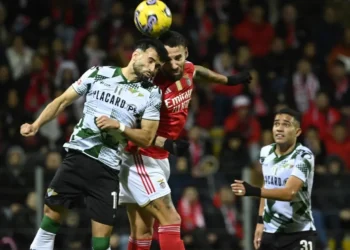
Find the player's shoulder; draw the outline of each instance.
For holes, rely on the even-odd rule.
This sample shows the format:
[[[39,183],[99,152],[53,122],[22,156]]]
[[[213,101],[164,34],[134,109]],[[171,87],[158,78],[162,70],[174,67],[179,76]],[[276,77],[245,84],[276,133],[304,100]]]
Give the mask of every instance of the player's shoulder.
[[[103,79],[116,77],[122,74],[119,72],[121,72],[119,67],[111,66],[93,66],[85,72],[82,76],[82,78],[88,79],[86,78],[96,79],[96,77],[102,78]]]
[[[261,164],[264,162],[265,158],[271,154],[272,152],[273,154],[276,145],[277,144],[273,143],[269,145],[267,145],[262,147],[260,151],[260,156],[259,160]]]
[[[273,143],[262,147],[260,151],[260,155],[262,156],[266,156],[265,157],[271,154],[272,152],[273,154],[274,148],[277,146],[275,145],[277,144]]]
[[[184,70],[187,74],[191,74],[193,75],[195,70],[195,66],[192,62],[188,61],[185,61]]]
[[[162,94],[162,92],[159,86],[155,85],[151,85],[153,86],[150,86],[144,89],[147,90],[149,93],[150,91],[150,96],[153,97],[161,96]]]
[[[314,154],[313,153],[309,148],[305,146],[300,143],[298,143],[298,144],[294,150],[292,157],[296,159],[297,158],[301,159],[312,160],[314,158]]]

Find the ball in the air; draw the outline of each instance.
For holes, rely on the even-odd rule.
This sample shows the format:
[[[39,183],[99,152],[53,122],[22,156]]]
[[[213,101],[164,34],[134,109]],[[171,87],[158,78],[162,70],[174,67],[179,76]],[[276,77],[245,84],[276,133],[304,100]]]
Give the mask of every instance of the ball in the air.
[[[137,28],[142,34],[155,38],[158,38],[161,34],[169,29],[171,25],[172,21],[172,15],[170,10],[165,3],[159,0],[147,0],[140,3],[135,10],[134,15],[134,21]]]

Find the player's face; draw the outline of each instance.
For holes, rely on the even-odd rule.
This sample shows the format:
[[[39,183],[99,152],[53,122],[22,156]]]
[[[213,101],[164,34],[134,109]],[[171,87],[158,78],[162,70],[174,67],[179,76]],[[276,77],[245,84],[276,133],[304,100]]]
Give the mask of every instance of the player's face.
[[[300,135],[301,131],[298,122],[295,121],[294,117],[291,116],[287,114],[279,114],[275,116],[275,118],[273,128],[272,130],[274,139],[275,142],[280,145],[286,145],[293,144],[296,140],[296,138]]]
[[[166,48],[168,52],[168,56],[170,57],[170,61],[166,62],[162,67],[162,70],[165,75],[171,80],[176,81],[181,79],[183,75],[185,62],[188,55],[188,51],[187,50],[184,46],[170,47],[166,45],[165,48]]]
[[[147,81],[154,78],[160,67],[161,66],[159,57],[157,53],[154,48],[150,48],[145,51],[138,50],[134,55],[133,57],[134,57],[133,69],[136,75],[140,81]]]

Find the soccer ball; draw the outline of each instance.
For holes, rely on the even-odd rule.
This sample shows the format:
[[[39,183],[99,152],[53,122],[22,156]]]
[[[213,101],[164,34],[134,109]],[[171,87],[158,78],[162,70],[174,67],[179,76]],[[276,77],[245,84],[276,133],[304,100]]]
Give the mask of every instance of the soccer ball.
[[[171,25],[172,21],[172,15],[170,10],[165,3],[159,0],[147,0],[140,3],[135,10],[134,15],[134,21],[137,28],[141,33],[149,37],[158,38],[161,34],[169,29]]]

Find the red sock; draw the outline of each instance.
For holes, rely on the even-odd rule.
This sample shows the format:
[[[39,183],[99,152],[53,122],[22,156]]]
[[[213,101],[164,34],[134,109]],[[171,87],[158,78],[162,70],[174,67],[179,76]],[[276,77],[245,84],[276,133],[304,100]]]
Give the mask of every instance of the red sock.
[[[150,250],[152,239],[148,239],[136,240],[129,237],[128,250]]]
[[[161,250],[185,250],[185,248],[183,242],[180,237],[180,224],[172,224],[174,225],[159,226],[158,233],[159,231],[159,242]]]

